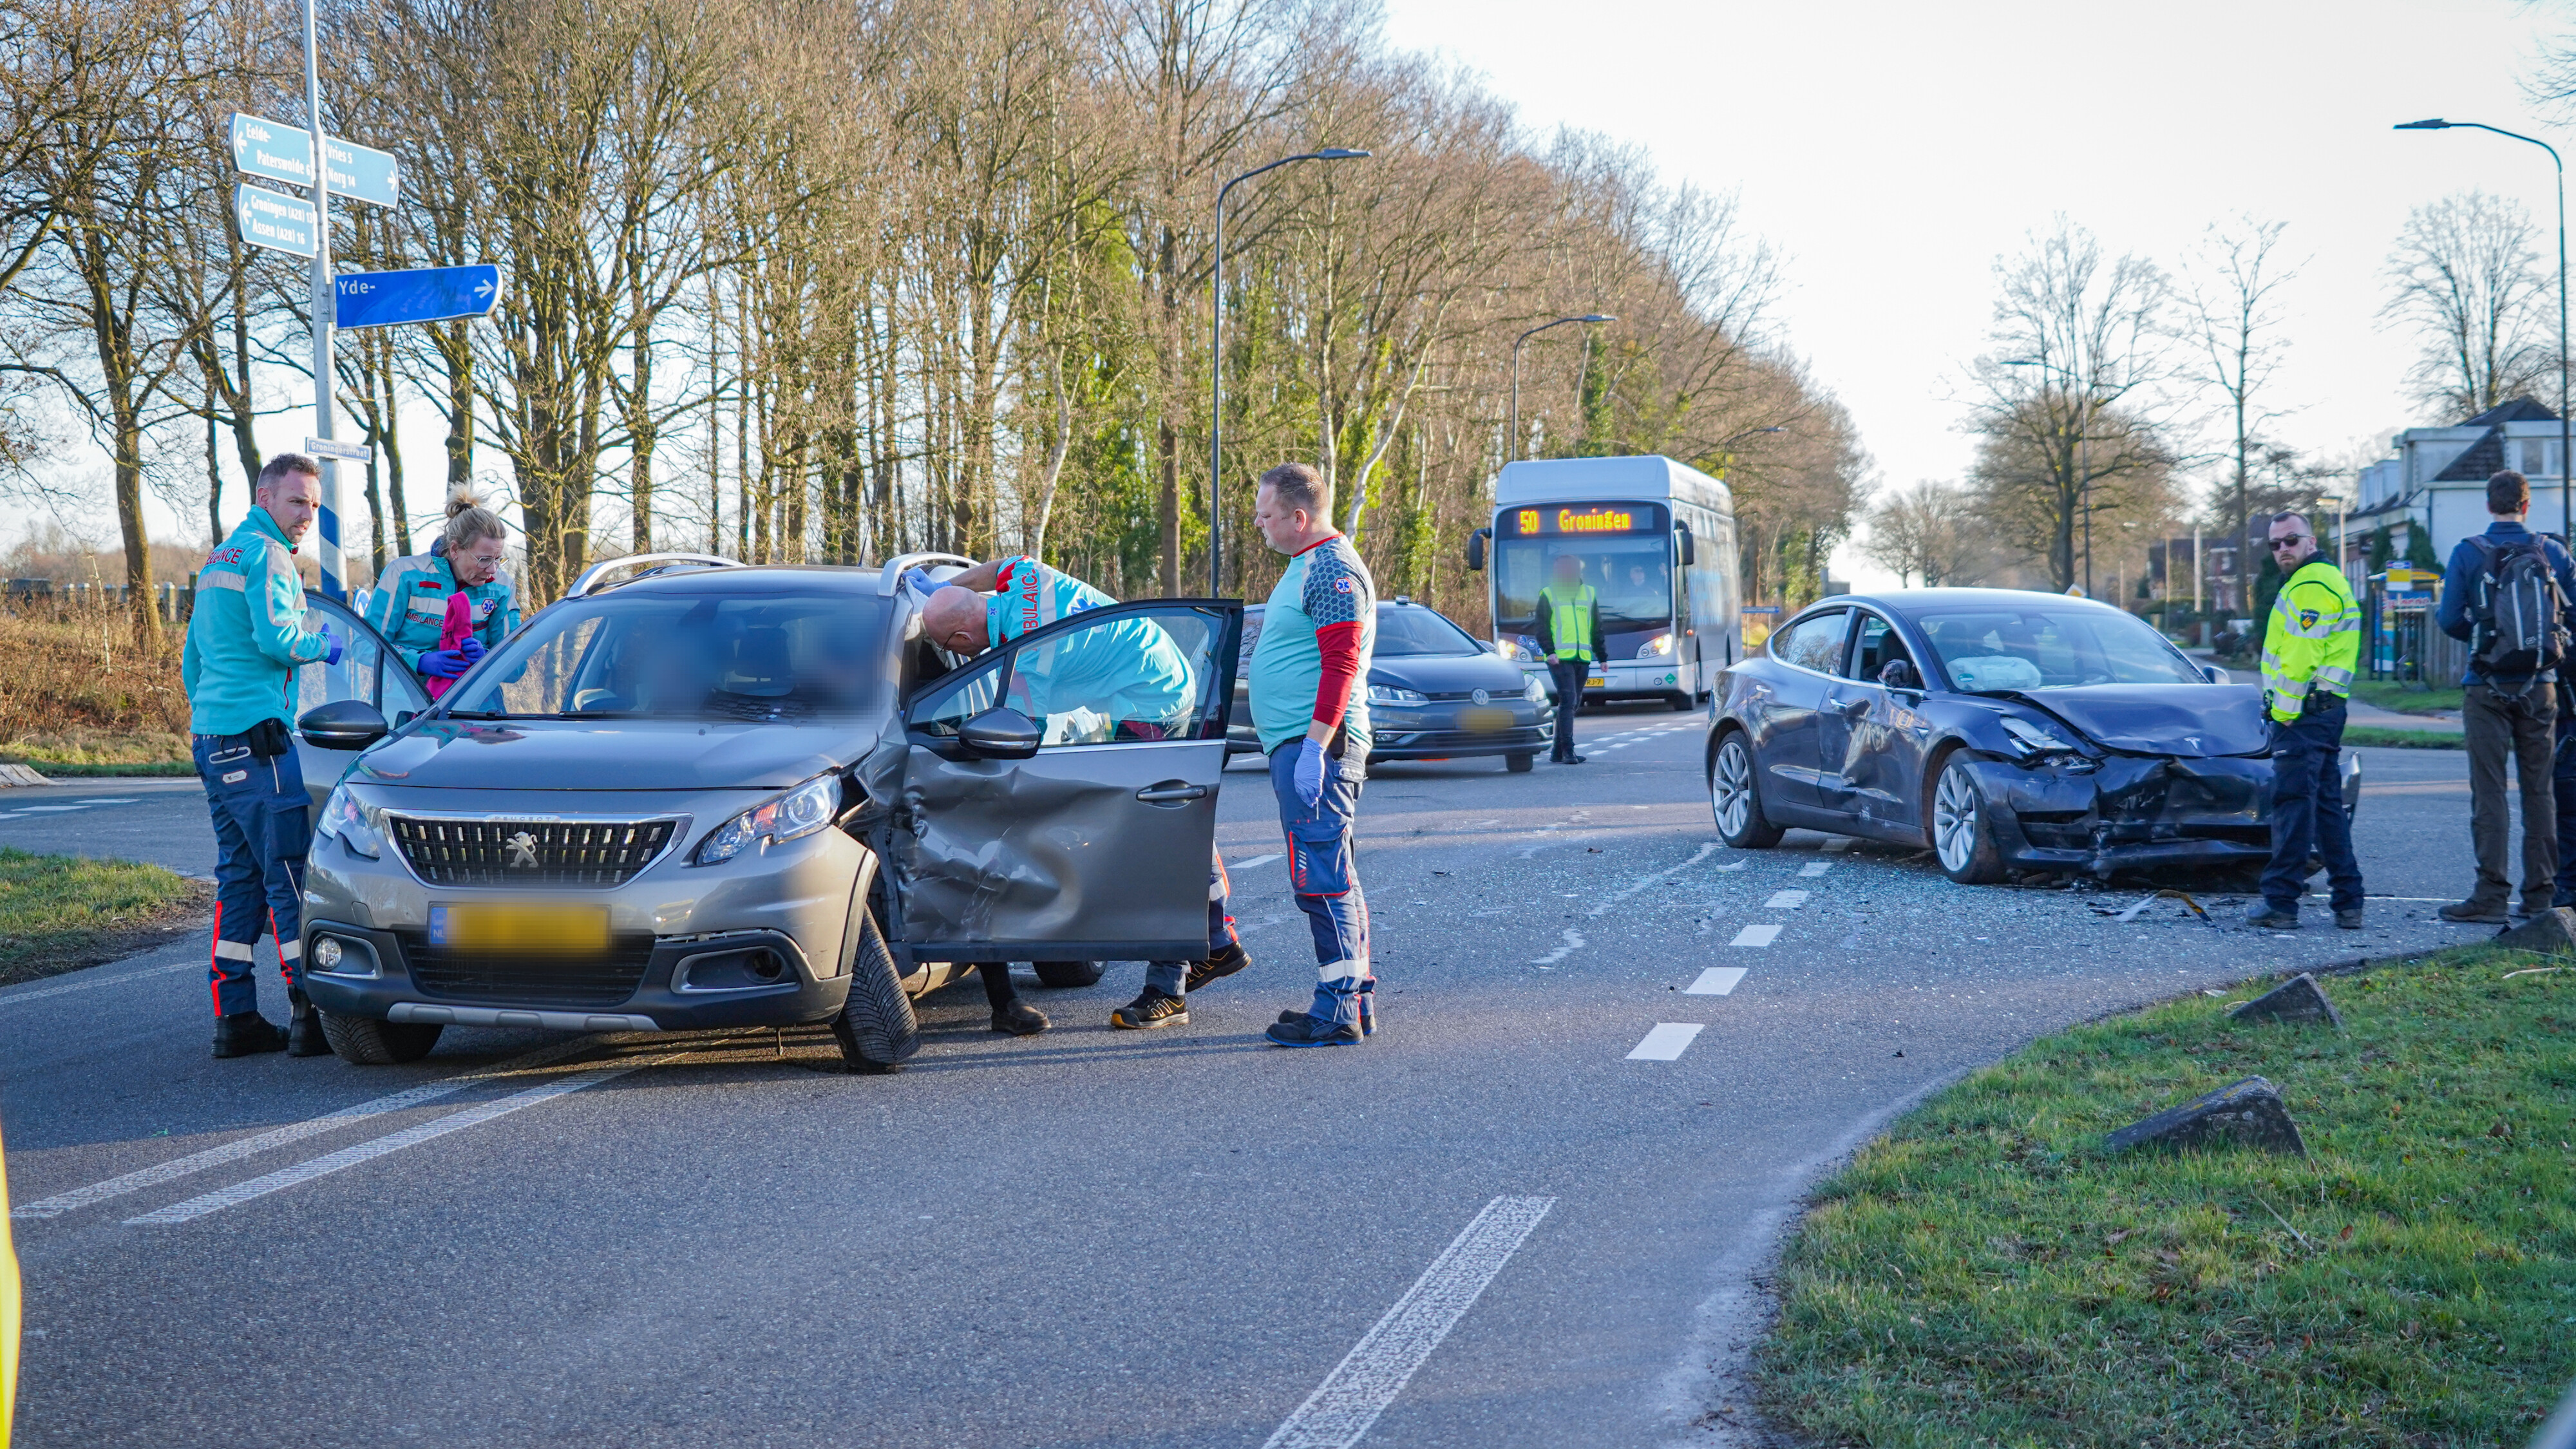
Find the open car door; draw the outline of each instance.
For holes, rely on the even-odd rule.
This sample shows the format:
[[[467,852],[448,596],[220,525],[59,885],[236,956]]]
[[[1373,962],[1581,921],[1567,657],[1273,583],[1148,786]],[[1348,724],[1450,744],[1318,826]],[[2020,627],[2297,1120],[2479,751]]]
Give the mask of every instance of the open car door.
[[[305,597],[308,630],[326,623],[347,642],[338,664],[313,663],[297,668],[294,720],[321,704],[357,699],[373,706],[395,727],[430,707],[426,689],[376,631],[348,607],[310,590]],[[357,758],[355,752],[314,747],[297,731],[291,735],[304,782],[316,810]]]
[[[915,961],[1193,959],[1205,954],[1208,874],[1241,626],[1239,602],[1156,600],[1087,610],[1024,636],[925,686],[905,704],[906,771],[886,859],[903,944]]]

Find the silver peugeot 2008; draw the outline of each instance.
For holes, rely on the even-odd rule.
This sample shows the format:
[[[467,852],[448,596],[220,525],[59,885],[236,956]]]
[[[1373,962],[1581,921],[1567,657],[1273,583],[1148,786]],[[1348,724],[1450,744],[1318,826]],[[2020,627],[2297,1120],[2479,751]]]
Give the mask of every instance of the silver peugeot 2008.
[[[651,1031],[829,1022],[853,1070],[891,1071],[919,1045],[910,1000],[985,960],[1032,960],[1053,984],[1088,984],[1105,960],[1191,958],[1205,953],[1205,885],[1242,611],[1232,601],[1154,600],[1082,612],[966,662],[923,640],[916,599],[897,582],[915,564],[950,575],[964,560],[910,555],[879,568],[751,567],[686,554],[621,560],[594,570],[489,655],[429,710],[388,723],[365,699],[324,703],[298,722],[307,746],[359,751],[316,819],[303,934],[307,986],[336,1052],[355,1063],[417,1060],[453,1025]],[[1186,686],[1141,703],[1132,690],[1089,699],[1103,673],[1084,645],[1139,637],[1134,620],[1159,633],[1188,667]]]

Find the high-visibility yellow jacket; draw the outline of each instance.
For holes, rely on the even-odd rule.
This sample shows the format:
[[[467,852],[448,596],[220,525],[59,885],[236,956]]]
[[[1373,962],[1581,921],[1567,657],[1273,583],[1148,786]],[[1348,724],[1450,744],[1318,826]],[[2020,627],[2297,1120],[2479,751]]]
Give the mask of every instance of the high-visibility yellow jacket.
[[[2319,556],[2297,568],[2280,588],[2267,624],[2262,661],[2266,706],[2272,718],[2286,723],[2297,719],[2311,690],[2342,696],[2349,694],[2359,660],[2362,612],[2340,568]]]
[[[1598,604],[1596,590],[1588,583],[1568,589],[1552,582],[1542,589],[1543,630],[1542,645],[1555,660],[1597,661],[1599,642],[1597,636]]]

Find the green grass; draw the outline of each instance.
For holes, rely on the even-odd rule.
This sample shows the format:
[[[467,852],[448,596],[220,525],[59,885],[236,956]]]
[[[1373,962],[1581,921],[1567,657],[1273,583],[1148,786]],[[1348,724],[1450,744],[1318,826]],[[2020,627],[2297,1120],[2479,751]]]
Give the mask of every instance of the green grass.
[[[2342,736],[2343,745],[2456,750],[2464,748],[2464,735],[2455,732],[2358,726],[2347,726]]]
[[[94,964],[199,924],[204,888],[156,865],[33,853],[0,846],[0,985]]]
[[[1826,1443],[1921,1446],[2518,1446],[2576,1374],[2576,967],[2506,979],[2538,958],[2478,947],[2327,982],[2349,1030],[2228,1023],[2223,1002],[2195,997],[2052,1036],[1948,1090],[1898,1125],[1820,1189],[1778,1276],[1783,1315],[1760,1360],[1768,1410]],[[2255,1073],[2279,1085],[2314,1154],[2307,1160],[2247,1152],[2105,1154],[2104,1132]]]
[[[27,764],[49,778],[134,777],[168,777],[193,776],[199,772],[191,761],[166,761],[114,764],[70,764],[27,759],[8,759],[0,763]]]
[[[2427,713],[2435,711],[2458,711],[2464,707],[2464,690],[2458,686],[2430,687],[2418,682],[2362,679],[2354,682],[2350,697],[2386,710],[2415,713]]]

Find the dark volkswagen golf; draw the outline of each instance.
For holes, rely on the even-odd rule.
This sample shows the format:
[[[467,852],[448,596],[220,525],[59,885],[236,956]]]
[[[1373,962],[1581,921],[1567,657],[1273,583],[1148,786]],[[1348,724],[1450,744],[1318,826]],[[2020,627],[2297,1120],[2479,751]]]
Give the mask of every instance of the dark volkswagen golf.
[[[1781,626],[1763,649],[1728,670],[1707,742],[1706,768],[1716,822],[1729,845],[1763,849],[1794,825],[1932,848],[1944,872],[1963,883],[1994,882],[2014,868],[2109,874],[2116,869],[2167,866],[2237,868],[2258,865],[2269,856],[2269,745],[2259,688],[2194,664],[2147,623],[2103,603],[2011,589],[1926,589],[1824,599]],[[2342,755],[2346,805],[2359,799],[2359,760]]]
[[[1366,687],[1375,735],[1367,763],[1502,756],[1509,773],[1529,772],[1538,753],[1551,747],[1554,736],[1550,696],[1543,676],[1527,673],[1436,610],[1400,595],[1377,605],[1375,648]],[[1258,753],[1258,739],[1251,726],[1245,679],[1238,678],[1229,753]],[[1261,629],[1262,606],[1245,608],[1242,656],[1249,659]]]

